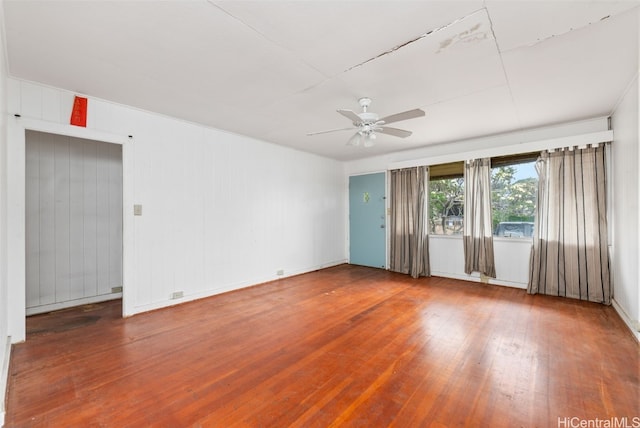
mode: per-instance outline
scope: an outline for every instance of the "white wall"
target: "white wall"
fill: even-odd
[[[612,116],[612,126],[615,132],[615,138],[612,147],[613,185],[613,226],[614,230],[612,254],[613,260],[614,305],[622,313],[625,320],[635,331],[640,339],[640,322],[640,259],[639,252],[640,230],[639,192],[640,186],[640,175],[638,165],[640,165],[639,134],[639,94],[638,77],[630,86]]]
[[[0,427],[4,422],[4,415],[5,395],[7,379],[10,342],[8,335],[8,313],[7,250],[7,218],[6,214],[7,202],[7,156],[7,71],[4,23],[4,4],[0,1]]]
[[[350,162],[345,165],[346,176],[367,172],[421,165],[429,165],[475,158],[521,153],[549,148],[611,141],[612,133],[608,129],[607,117],[595,119],[488,137],[479,138],[407,151]],[[488,279],[489,283],[526,289],[528,281],[531,239],[494,238],[494,254],[496,265],[496,279]],[[461,236],[430,236],[430,258],[432,275],[475,281],[481,281],[478,273],[467,275],[464,271],[463,241]]]
[[[16,309],[10,318],[17,333],[13,340],[24,340],[24,289],[24,204],[24,132],[25,128],[123,144],[124,240],[124,314],[129,315],[278,278],[276,272],[282,268],[286,276],[345,262],[346,189],[343,166],[340,162],[96,99],[89,99],[87,129],[68,126],[74,93],[9,78],[10,148],[10,190],[11,212],[9,227],[16,230],[9,242],[15,267],[10,299]],[[133,217],[133,204],[142,204],[142,216]],[[183,291],[185,298],[170,301],[171,293]],[[12,117],[15,112],[22,115],[18,120]]]

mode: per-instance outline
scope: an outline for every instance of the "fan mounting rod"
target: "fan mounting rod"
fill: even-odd
[[[373,101],[369,98],[365,97],[359,99],[359,103],[363,110],[363,112],[367,112],[368,107],[371,103]]]
[[[368,108],[372,101],[369,97],[362,97],[358,101],[362,109],[362,112],[356,115],[359,120],[354,120],[353,123],[356,126],[368,125],[372,125],[379,122],[379,117],[376,113],[368,112]]]

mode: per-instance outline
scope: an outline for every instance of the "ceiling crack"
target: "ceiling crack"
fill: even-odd
[[[536,46],[547,41],[557,37],[563,36],[578,30],[581,30],[595,24],[597,24],[610,18],[612,15],[607,15],[597,20],[575,28],[569,28],[565,31],[562,31],[556,34],[552,34],[548,36],[538,39],[530,43],[519,45],[512,48],[504,52],[512,51],[518,49],[531,47]]]
[[[233,19],[237,21],[251,30],[268,42],[290,53],[295,53],[289,48],[283,45],[272,39],[262,32],[253,26],[243,20],[239,17],[226,10],[222,5],[216,4],[216,0],[205,0],[208,4],[215,8],[219,10]],[[327,75],[313,65],[304,60],[300,58],[300,60],[304,62],[305,65],[311,68],[320,74],[326,79],[332,77]]]
[[[381,57],[392,53],[403,47],[415,42],[427,36],[430,32],[422,35],[418,37],[396,46],[391,49],[384,52],[378,55],[353,66],[343,71],[343,73],[349,72],[351,70],[362,66]]]
[[[489,22],[489,29],[493,37],[495,43],[497,54],[500,60],[500,64],[509,93],[509,95],[516,117],[518,124],[518,128],[522,128],[522,123],[519,110],[518,105],[515,100],[508,74],[505,66],[501,50],[499,45],[498,40],[495,35],[494,27],[489,10],[485,8],[487,18]]]
[[[467,18],[477,13],[484,9],[479,9],[469,14],[455,20],[449,23],[424,33],[417,37],[394,47],[360,63],[350,67],[342,72],[345,73],[362,66],[370,62],[382,57],[393,53],[398,50],[423,39],[433,34],[457,24]]]

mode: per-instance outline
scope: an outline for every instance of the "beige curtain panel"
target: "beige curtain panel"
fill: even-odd
[[[610,283],[606,207],[605,146],[595,148],[543,152],[536,166],[539,176],[539,185],[537,201],[536,225],[530,262],[530,276],[528,292],[561,296],[610,304]]]
[[[428,243],[427,212],[429,169],[425,166],[391,171],[390,188],[390,206],[391,210],[390,223],[390,271],[408,274],[415,278],[422,276],[430,276]]]
[[[494,257],[492,226],[491,199],[491,163],[489,158],[472,160],[465,163],[464,175],[465,191],[463,227],[463,235],[465,266],[465,271],[468,275],[475,271],[492,278],[496,277]]]

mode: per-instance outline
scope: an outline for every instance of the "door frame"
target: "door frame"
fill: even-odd
[[[384,193],[385,219],[385,270],[389,270],[389,240],[390,236],[389,227],[390,208],[389,187],[389,175],[387,170],[376,170],[349,174],[346,181],[347,192],[346,193],[346,202],[348,223],[346,228],[347,242],[347,246],[346,251],[349,256],[348,259],[350,263],[350,244],[351,240],[350,231],[350,223],[351,219],[350,214],[350,178],[352,177],[373,174],[384,173],[384,180],[385,186]]]
[[[122,178],[123,216],[122,239],[123,275],[122,310],[123,316],[129,315],[129,302],[133,302],[134,293],[129,286],[133,281],[134,230],[133,215],[125,215],[133,204],[133,137],[107,133],[81,127],[61,124],[17,116],[12,116],[7,122],[7,158],[12,160],[7,165],[7,181],[6,185],[7,199],[7,239],[6,246],[7,268],[7,282],[12,285],[8,288],[8,330],[12,343],[23,342],[26,338],[26,159],[26,131],[30,130],[114,144],[122,145]]]
[[[95,294],[84,297],[79,297],[61,301],[54,300],[54,302],[27,307],[26,314],[28,316],[95,303],[122,298],[122,291],[118,291],[114,292],[112,287],[110,293]],[[122,179],[122,145],[89,139],[82,139],[64,136],[71,139],[80,144],[89,143],[100,144],[102,148],[107,145],[111,147],[120,147],[119,155],[117,161],[120,171],[119,178]],[[44,136],[50,136],[53,138],[60,137],[60,134],[44,133],[38,133]],[[25,188],[25,193],[28,197],[30,193],[33,189],[27,184]],[[112,220],[122,221],[122,211]],[[119,262],[122,263],[122,245],[120,245],[119,252]],[[122,289],[122,277],[119,282],[111,285],[118,286]],[[28,223],[25,226],[25,233],[30,233],[30,227]],[[26,149],[29,148],[30,139],[26,135]],[[29,264],[29,256],[27,255],[25,260],[27,265]],[[117,190],[122,192],[122,185],[120,185]],[[54,144],[46,140],[45,145]],[[69,202],[71,201],[71,195],[69,195]],[[26,130],[30,132],[35,132],[37,131]],[[25,287],[29,288],[28,282]],[[123,198],[119,198],[121,203]],[[122,234],[120,234],[120,239],[122,238]],[[38,155],[39,159],[43,158]],[[29,154],[27,149],[27,156]]]

